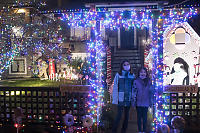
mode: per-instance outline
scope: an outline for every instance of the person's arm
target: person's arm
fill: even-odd
[[[115,76],[114,81],[112,93],[112,103],[114,104],[118,104],[118,83],[119,75],[118,72]]]

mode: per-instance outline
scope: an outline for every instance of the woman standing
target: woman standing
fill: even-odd
[[[146,132],[147,118],[148,107],[150,107],[153,103],[153,99],[154,91],[152,87],[150,78],[149,77],[148,72],[146,68],[140,68],[138,72],[138,74],[137,78],[134,82],[133,89],[133,96],[135,100],[133,102],[135,101],[136,111],[137,109],[137,119],[138,131],[141,132]],[[142,123],[143,121],[143,125],[142,127]]]
[[[132,72],[131,66],[128,60],[124,60],[121,64],[119,73],[116,73],[114,80],[114,82],[112,94],[112,103],[117,105],[117,115],[112,129],[112,133],[117,133],[117,129],[119,125],[120,120],[123,113],[124,111],[125,117],[123,123],[122,130],[121,128],[121,133],[125,133],[128,126],[128,122],[130,106],[131,106],[132,93],[133,81],[135,76],[134,75]]]

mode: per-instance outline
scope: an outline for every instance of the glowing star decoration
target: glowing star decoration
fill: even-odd
[[[18,8],[17,13],[26,13],[26,9],[19,9]]]
[[[21,27],[16,27],[16,26],[12,28],[14,35],[18,37],[22,37],[23,33],[23,28]]]

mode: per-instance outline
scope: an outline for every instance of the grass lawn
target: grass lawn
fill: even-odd
[[[1,86],[16,87],[58,87],[63,84],[76,84],[72,81],[68,80],[62,81],[64,80],[60,81],[56,81],[46,80],[41,80],[38,78],[31,78],[27,79],[19,79],[21,80],[16,79],[2,80],[0,83]]]

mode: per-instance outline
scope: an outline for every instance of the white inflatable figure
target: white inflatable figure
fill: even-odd
[[[57,72],[56,74],[56,81],[58,81],[58,76],[59,76]]]
[[[173,73],[170,75],[171,77],[172,82],[171,85],[183,85],[184,78],[188,75],[187,74],[183,68],[183,64],[179,63],[175,63],[174,66],[174,73]]]
[[[69,68],[69,66],[66,70],[66,79],[70,79],[71,81],[72,73],[72,67]]]
[[[49,75],[49,80],[54,80],[55,78],[54,73],[51,73],[51,75]]]
[[[62,76],[61,71],[58,73],[58,81],[60,81]]]
[[[44,76],[43,80],[44,79],[48,79],[48,76],[46,71],[48,67],[48,64],[44,61],[41,59],[39,59],[38,62],[39,71],[39,75],[38,76],[42,79],[43,74]]]
[[[77,75],[73,73],[71,75],[71,79],[74,80],[78,80],[78,75]]]
[[[170,83],[170,67],[168,66],[166,66],[163,74],[164,81],[164,85],[168,85],[166,84]]]

